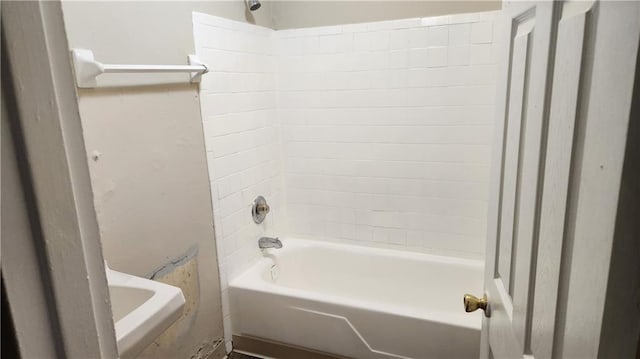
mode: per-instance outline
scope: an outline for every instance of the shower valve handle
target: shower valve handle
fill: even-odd
[[[269,205],[265,203],[261,203],[256,206],[256,213],[259,214],[265,214],[269,213],[270,209]]]

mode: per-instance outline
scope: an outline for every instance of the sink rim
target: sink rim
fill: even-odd
[[[109,292],[111,301],[112,315],[114,322],[114,324],[127,316],[153,298],[156,292],[150,289],[116,284],[111,284],[109,287]],[[116,313],[117,301],[113,298],[123,299],[122,307],[130,307],[134,306],[133,309],[126,311],[126,309],[118,310],[118,312],[124,313],[117,319]],[[132,292],[134,296],[142,295],[144,296],[144,300],[138,303],[138,299],[130,301],[124,298],[129,290]],[[118,290],[117,294],[111,291],[113,290]]]
[[[180,288],[163,283],[112,270],[106,267],[109,288],[115,287],[147,290],[153,292],[152,296],[118,320],[114,320],[114,325],[119,357],[124,358],[134,356],[143,350],[182,315],[182,310],[185,304],[185,299]]]

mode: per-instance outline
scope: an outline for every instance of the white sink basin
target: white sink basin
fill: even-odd
[[[111,270],[105,263],[105,267],[107,276],[118,350],[121,359],[133,358],[148,346],[159,335],[181,316],[185,301],[181,289],[173,286],[147,279]]]

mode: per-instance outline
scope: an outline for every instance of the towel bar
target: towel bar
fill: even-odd
[[[72,49],[72,57],[75,71],[76,83],[79,88],[92,88],[97,86],[96,77],[104,73],[171,73],[182,72],[191,73],[190,82],[195,83],[200,82],[201,75],[208,72],[207,66],[201,62],[195,55],[189,55],[188,58],[189,65],[139,65],[117,64],[104,64],[95,60],[92,50],[82,49]]]

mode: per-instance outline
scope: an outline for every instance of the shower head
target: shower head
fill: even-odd
[[[259,0],[247,0],[247,4],[249,8],[251,11],[255,11],[259,9],[261,6],[261,4]]]

